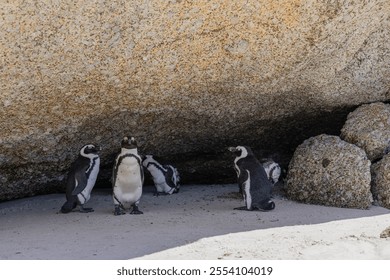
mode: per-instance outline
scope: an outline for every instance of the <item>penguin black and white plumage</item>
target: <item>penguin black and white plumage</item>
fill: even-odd
[[[180,187],[179,183],[180,181],[180,177],[179,173],[176,168],[171,165],[162,165],[151,155],[146,155],[143,161],[143,166],[149,171],[152,176],[156,189],[156,195],[165,194],[169,194],[178,193]]]
[[[113,187],[113,198],[115,207],[114,211],[114,215],[118,215],[125,214],[124,210],[132,208],[131,214],[143,214],[143,212],[138,209],[139,202],[142,195],[144,176],[141,157],[138,153],[137,143],[134,137],[124,137],[121,143],[121,152],[117,155],[114,166],[112,179]]]
[[[235,147],[230,147],[229,151],[233,152],[236,156],[234,162],[234,166],[237,173],[238,180],[238,184],[243,195],[245,206],[236,208],[238,210],[258,210],[267,211],[275,208],[275,204],[271,199],[272,184],[268,179],[266,172],[261,164],[254,155],[250,147],[242,146]]]
[[[274,185],[278,182],[281,174],[281,169],[280,165],[271,159],[269,159],[261,163],[265,171],[270,182]]]
[[[80,207],[80,212],[92,212],[93,208],[84,208],[84,204],[89,200],[99,172],[100,164],[100,159],[98,153],[101,147],[89,144],[82,147],[78,157],[72,165],[68,174],[66,186],[66,200],[67,200],[61,208],[61,213],[70,213],[78,204]]]

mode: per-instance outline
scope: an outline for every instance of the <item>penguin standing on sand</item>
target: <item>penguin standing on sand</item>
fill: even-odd
[[[121,143],[121,152],[117,155],[113,171],[112,181],[113,187],[113,198],[115,207],[114,211],[114,215],[120,215],[125,214],[124,210],[132,208],[131,214],[143,214],[143,212],[138,209],[138,206],[142,193],[144,178],[141,156],[138,154],[137,143],[134,137],[124,137]]]
[[[180,178],[179,173],[176,168],[170,165],[162,165],[154,159],[153,155],[146,155],[142,165],[149,171],[152,176],[156,189],[155,195],[165,194],[165,195],[169,194],[178,193],[179,191],[179,184]]]
[[[234,162],[234,166],[237,173],[238,180],[238,184],[243,195],[245,206],[236,208],[238,210],[258,210],[267,211],[275,208],[275,203],[270,199],[271,197],[272,184],[268,179],[265,171],[263,167],[255,157],[251,149],[245,146],[228,147],[228,149],[236,155]]]
[[[84,208],[84,204],[90,199],[91,192],[95,184],[99,172],[100,164],[100,159],[98,153],[100,151],[100,147],[90,144],[89,144],[82,147],[78,157],[72,165],[69,172],[66,185],[66,198],[67,200],[61,209],[61,213],[70,213],[78,204],[80,207],[80,212],[86,213],[93,212],[93,208]]]

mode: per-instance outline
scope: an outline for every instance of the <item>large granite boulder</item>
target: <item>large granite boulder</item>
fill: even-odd
[[[296,146],[308,137],[322,133],[338,133],[348,113],[362,103],[390,100],[389,49],[390,43],[389,0],[349,1],[249,0],[244,2],[230,1],[143,1],[102,0],[98,1],[50,1],[46,2],[12,1],[2,3],[0,14],[0,106],[0,201],[25,196],[62,190],[62,183],[68,167],[82,145],[88,142],[96,142],[102,146],[102,168],[99,184],[108,186],[113,159],[123,135],[130,134],[139,139],[141,152],[155,154],[176,165],[182,173],[183,182],[233,182],[235,175],[227,146],[247,144],[261,157],[278,152],[284,163],[288,162]]]
[[[373,198],[377,201],[380,206],[390,209],[390,154],[387,154],[379,161],[377,163],[373,164],[371,169],[372,173],[372,190]]]
[[[390,143],[390,104],[386,104],[379,102],[378,103],[366,104],[361,106],[349,114],[346,122],[341,131],[341,137],[346,141],[354,144],[362,148],[366,151],[368,158],[372,161],[382,158],[386,149]]]
[[[289,198],[306,203],[338,207],[357,208],[365,209],[369,208],[372,202],[372,196],[370,190],[370,184],[371,180],[370,167],[371,164],[363,150],[356,146],[341,140],[338,136],[320,135],[305,140],[296,150],[289,166],[286,191]]]

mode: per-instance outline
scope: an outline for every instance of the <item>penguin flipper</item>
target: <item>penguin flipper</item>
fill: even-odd
[[[166,182],[171,188],[175,188],[175,183],[174,185],[173,179],[174,173],[171,167],[169,166],[164,166],[166,165],[162,166],[167,170],[166,177]]]
[[[84,170],[81,170],[75,174],[75,186],[72,192],[72,195],[76,195],[80,193],[84,190],[87,185],[87,179],[88,181],[86,174]]]

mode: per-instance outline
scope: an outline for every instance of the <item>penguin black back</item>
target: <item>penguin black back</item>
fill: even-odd
[[[66,186],[66,200],[67,200],[61,208],[61,213],[69,213],[79,204],[81,209],[80,212],[90,212],[94,210],[91,208],[84,208],[83,205],[89,200],[91,192],[95,184],[99,169],[100,161],[98,153],[101,147],[89,144],[82,147],[77,158],[71,166],[68,174]]]
[[[263,166],[257,159],[253,153],[250,147],[244,146],[238,146],[236,147],[230,147],[229,151],[233,152],[236,156],[234,164],[237,174],[239,186],[242,194],[243,194],[246,206],[237,209],[255,210],[253,209],[264,210],[271,210],[275,208],[275,204],[270,199],[271,197],[272,185],[268,178]]]

